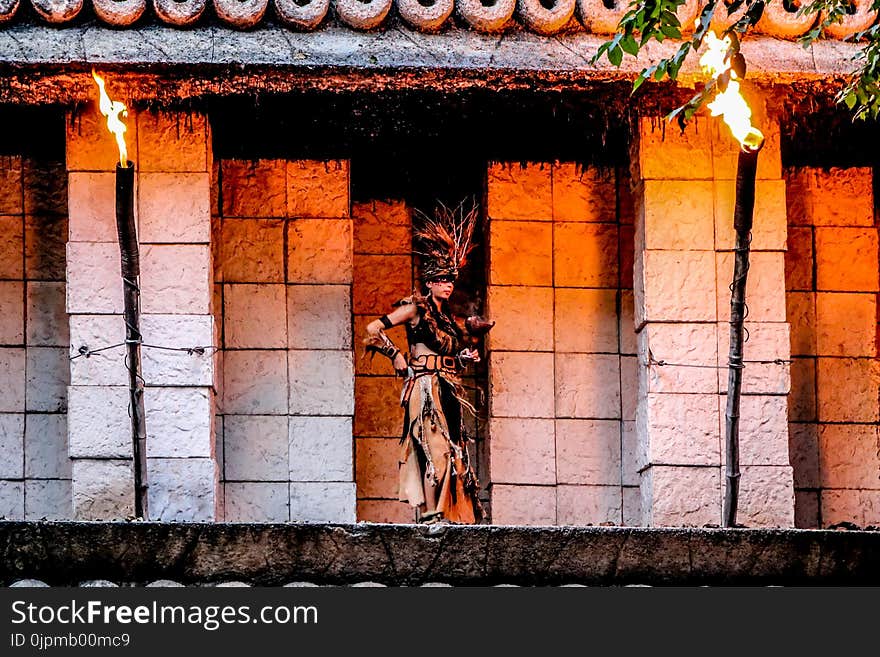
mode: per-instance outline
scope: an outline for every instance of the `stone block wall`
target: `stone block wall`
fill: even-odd
[[[128,137],[137,170],[137,213],[142,260],[142,300],[151,518],[164,520],[297,521],[411,521],[411,510],[396,500],[400,386],[385,359],[361,360],[362,327],[412,290],[411,211],[403,202],[350,203],[348,161],[212,160],[209,125],[202,115],[131,113]],[[486,186],[488,285],[486,315],[498,321],[487,340],[490,387],[488,476],[493,524],[718,525],[724,486],[724,441],[736,146],[723,127],[700,119],[682,135],[645,120],[639,128],[630,172],[564,163],[491,163]],[[748,526],[825,526],[844,521],[863,526],[880,523],[880,374],[878,370],[878,242],[870,169],[781,170],[778,127],[762,117],[768,142],[760,156],[749,283],[746,358],[742,406],[740,522]],[[122,346],[85,357],[78,351],[121,344],[124,333],[113,198],[114,142],[91,109],[67,121],[67,163],[16,156],[0,158],[0,517],[126,518],[133,510],[127,380]],[[391,337],[403,347],[406,335],[397,327]]]
[[[37,520],[69,518],[71,511],[71,467],[67,445],[68,328],[65,307],[65,245],[68,221],[66,179],[63,162],[32,155],[1,155],[0,160],[0,518]]]
[[[126,135],[130,159],[136,163],[136,214],[141,262],[141,291],[142,371],[146,386],[147,468],[149,518],[159,520],[214,520],[217,515],[217,473],[212,425],[214,394],[210,191],[211,152],[209,127],[205,116],[193,114],[129,112]],[[73,462],[73,515],[82,519],[118,519],[133,514],[132,453],[127,372],[125,362],[122,286],[115,217],[115,168],[118,157],[114,141],[95,107],[90,107],[67,120],[67,162],[70,217],[67,248],[67,310],[69,314],[71,356],[69,398],[69,452]],[[80,349],[93,350],[116,346],[88,357],[78,356]],[[186,351],[195,347],[205,347],[203,352]]]
[[[219,165],[214,230],[215,266],[215,311],[220,329],[222,396],[217,415],[218,451],[222,456],[225,520],[238,522],[281,521],[353,522],[355,518],[352,425],[354,411],[351,286],[355,264],[352,257],[352,221],[349,208],[349,166],[347,161],[223,160]]]
[[[488,339],[490,392],[489,440],[492,517],[494,524],[554,525],[619,524],[639,519],[633,439],[635,414],[635,343],[632,322],[632,211],[627,199],[618,200],[616,171],[564,163],[496,163],[488,170],[489,262],[488,315],[498,322]]]
[[[843,521],[863,526],[880,524],[880,404],[880,372],[877,359],[878,243],[873,194],[873,171],[868,168],[799,168],[786,171],[789,251],[786,258],[787,311],[791,325],[792,385],[788,413],[796,492],[796,526],[805,528],[826,527]]]
[[[639,373],[636,432],[642,501],[642,522],[648,525],[703,525],[720,523],[724,485],[724,448],[731,281],[733,276],[733,230],[737,145],[720,122],[698,119],[683,133],[658,121],[643,119],[634,146],[632,162],[636,207],[635,264],[635,314],[638,331]],[[747,526],[791,526],[793,522],[792,470],[789,460],[785,407],[789,384],[789,351],[784,289],[784,251],[786,246],[785,187],[781,175],[778,125],[765,116],[758,119],[767,139],[759,159],[754,228],[747,291],[748,316],[741,412],[741,472],[738,522]]]

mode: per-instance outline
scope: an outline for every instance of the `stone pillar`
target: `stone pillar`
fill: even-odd
[[[877,358],[878,237],[874,219],[873,174],[870,168],[826,169],[805,168],[788,171],[789,250],[786,260],[787,299],[793,361],[789,413],[791,445],[797,500],[796,526],[815,529],[846,521],[862,527],[880,523],[880,459],[877,424],[880,373]]]
[[[160,520],[211,520],[216,517],[217,477],[213,437],[214,369],[212,348],[201,354],[184,351],[193,347],[211,347],[214,341],[211,308],[212,275],[210,257],[210,180],[211,162],[209,126],[204,116],[165,113],[136,115],[129,114],[127,138],[131,158],[137,167],[136,188],[138,229],[141,254],[141,327],[145,344],[142,350],[145,395],[150,518]],[[102,118],[93,107],[68,121],[67,148],[70,208],[67,304],[70,320],[72,356],[83,346],[93,350],[123,342],[122,290],[114,204],[116,148]],[[108,519],[129,516],[133,511],[132,452],[124,346],[71,361],[70,405],[68,430],[73,469],[74,516],[85,519]]]
[[[9,156],[0,159],[0,260],[0,349],[0,516],[10,520],[22,520],[24,516],[24,484],[25,386],[25,344],[24,288],[25,284],[24,249],[24,216],[22,185],[22,158]]]
[[[352,234],[349,206],[349,167],[347,161],[226,160],[221,163],[222,215],[218,220],[218,280],[222,280],[222,358],[223,380],[222,430],[225,520],[237,522],[354,522],[355,516],[352,427],[353,391],[351,320]]]
[[[413,522],[413,509],[398,500],[398,467],[403,416],[399,401],[402,380],[396,377],[389,360],[383,356],[363,357],[362,341],[366,324],[394,309],[391,304],[413,292],[412,263],[411,212],[403,201],[374,201],[355,205],[353,209],[354,231],[354,254],[353,306],[355,334],[355,408],[356,478],[358,490],[358,520],[378,522]],[[386,331],[390,338],[405,352],[408,346],[404,327],[400,326]]]
[[[354,522],[356,518],[356,497],[352,458],[352,418],[354,414],[354,371],[352,347],[351,288],[353,277],[352,221],[350,211],[349,161],[302,161],[287,162],[287,214],[291,219],[287,226],[287,277],[289,402],[290,516],[291,521],[324,522]]]
[[[620,279],[619,234],[614,170],[555,163],[552,168],[553,206],[554,338],[557,523],[567,525],[622,524],[621,458],[622,434],[621,368],[618,312]]]
[[[68,373],[67,342],[67,321],[64,310],[64,253],[67,229],[66,179],[62,163],[25,153],[0,157],[0,517],[12,520],[66,519],[70,516],[71,497],[70,462],[67,456],[66,418]]]
[[[216,423],[223,460],[224,520],[235,522],[285,522],[289,520],[290,482],[288,395],[288,324],[284,237],[287,213],[286,190],[287,163],[283,160],[225,160],[220,164],[222,215],[217,221],[215,278],[218,282],[217,322],[222,328],[222,350],[219,363],[222,371],[222,401]]]
[[[733,265],[733,216],[737,147],[723,125],[700,118],[682,134],[659,121],[642,120],[633,159],[636,200],[635,316],[639,350],[639,388],[636,426],[644,525],[691,525],[720,524],[724,484],[723,469],[730,293]],[[793,492],[785,417],[786,397],[789,388],[788,337],[784,298],[785,198],[780,165],[778,124],[765,120],[761,124],[768,139],[759,161],[751,261],[747,293],[749,340],[746,344],[741,427],[741,479],[738,521],[749,526],[789,526],[793,524]]]
[[[553,333],[553,241],[551,168],[550,164],[495,164],[490,167],[488,176],[489,270],[487,313],[498,323],[488,337],[490,396],[489,413],[491,502],[493,524],[556,525],[556,462]]]
[[[492,490],[492,519],[495,524],[620,524],[622,520],[622,419],[619,314],[620,301],[619,232],[614,171],[557,164],[496,164],[488,173],[488,211],[490,222],[488,313],[498,323],[487,339],[490,350],[490,459]]]
[[[636,414],[638,390],[638,350],[634,316],[633,268],[634,264],[634,220],[635,210],[630,178],[626,171],[617,169],[617,209],[619,225],[619,280],[620,294],[618,307],[620,367],[621,431],[621,448],[622,524],[626,526],[641,525],[641,509],[640,476],[638,470],[638,449],[636,435]]]

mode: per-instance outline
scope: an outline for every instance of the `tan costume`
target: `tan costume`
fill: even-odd
[[[463,389],[457,373],[461,364],[452,354],[457,353],[463,336],[453,321],[439,310],[431,297],[415,297],[405,301],[415,303],[420,314],[417,326],[406,325],[410,346],[420,341],[438,354],[413,357],[409,362],[411,374],[405,381],[401,400],[405,410],[400,467],[399,499],[416,507],[425,503],[423,481],[426,476],[439,490],[435,509],[450,522],[472,523],[482,516],[482,509],[477,498],[478,482],[470,461],[467,439],[462,426],[462,407],[473,413],[473,408],[463,398]]]

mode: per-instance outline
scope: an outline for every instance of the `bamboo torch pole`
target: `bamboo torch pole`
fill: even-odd
[[[126,160],[126,165],[116,164],[116,221],[121,260],[121,272],[123,283],[126,356],[129,375],[130,409],[133,449],[133,467],[135,494],[135,516],[147,519],[148,501],[146,480],[146,434],[143,379],[141,375],[141,345],[139,297],[139,252],[134,215],[134,167],[132,162]]]
[[[121,118],[127,117],[127,108],[122,102],[111,100],[106,91],[104,79],[93,70],[92,75],[100,92],[99,109],[107,119],[107,128],[114,135],[119,152],[116,168],[115,183],[116,222],[120,252],[123,287],[126,358],[125,364],[129,374],[130,408],[132,443],[132,461],[134,485],[134,509],[136,517],[146,519],[148,513],[145,412],[144,407],[144,381],[141,375],[141,345],[139,297],[139,251],[134,214],[134,166],[127,156],[127,147],[124,136],[127,128]]]
[[[736,183],[736,197],[734,213],[735,245],[735,256],[733,280],[731,288],[730,336],[725,439],[726,467],[726,482],[723,512],[723,527],[734,527],[736,523],[740,473],[739,464],[739,428],[743,362],[743,348],[746,286],[749,267],[750,238],[753,222],[756,173],[758,156],[763,144],[763,139],[754,148],[744,145],[739,153]]]
[[[727,399],[725,418],[725,430],[726,482],[722,515],[723,527],[734,527],[736,523],[740,473],[739,466],[739,428],[743,362],[744,322],[746,311],[746,289],[749,266],[749,252],[755,200],[755,187],[758,157],[764,143],[764,136],[751,122],[752,111],[741,93],[739,79],[746,75],[746,63],[734,34],[719,37],[711,30],[706,33],[706,49],[700,58],[701,69],[713,77],[714,98],[707,106],[713,116],[721,116],[741,148],[737,163],[736,195],[733,221],[735,232],[735,255],[733,280],[730,286],[731,294]]]

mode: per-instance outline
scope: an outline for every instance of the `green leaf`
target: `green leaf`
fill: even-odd
[[[691,48],[691,43],[683,43],[682,45],[674,56],[673,61],[676,65],[681,66]]]
[[[672,80],[676,80],[680,69],[690,48],[690,44],[686,43],[681,46],[678,51],[671,60],[667,69],[667,75]]]
[[[623,52],[619,46],[615,46],[608,49],[607,54],[609,60],[615,67],[619,67],[622,62]]]
[[[603,42],[599,47],[594,55],[590,59],[590,65],[596,65],[601,58],[601,57],[608,49],[611,43],[607,42]]]
[[[681,132],[683,133],[686,128],[687,123],[690,118],[687,114],[687,108],[685,108],[685,111],[677,117],[677,122],[679,126]]]
[[[811,30],[804,35],[798,38],[798,40],[804,48],[810,47],[814,41],[818,39],[821,33],[821,29],[822,28],[818,27]]]
[[[620,46],[624,52],[633,56],[637,56],[639,51],[639,46],[637,41],[631,34],[627,34],[621,39]]]
[[[742,5],[744,0],[735,0],[729,3],[722,1],[727,11],[727,16],[736,13]]]
[[[762,0],[755,0],[751,5],[745,15],[745,17],[749,18],[749,27],[756,25],[764,13],[765,7],[765,2]]]
[[[686,106],[680,106],[665,116],[667,121],[671,121],[680,115],[684,110]]]
[[[677,16],[674,12],[668,11],[664,11],[661,15],[661,19],[666,25],[674,27],[681,27],[681,24]]]
[[[656,72],[654,74],[654,79],[659,82],[665,76],[667,71],[668,61],[664,59],[658,63]]]
[[[642,71],[636,79],[635,79],[631,93],[631,95],[635,94],[636,92],[645,81],[650,74],[650,68]]]
[[[686,60],[700,48],[720,2],[724,2],[724,9],[731,14],[743,12],[739,19],[723,33],[732,40],[728,55],[733,70],[740,79],[746,74],[745,60],[739,51],[739,36],[748,34],[762,16],[767,2],[784,2],[780,0],[706,0],[691,38],[679,43],[673,55],[641,71],[633,82],[632,94],[636,93],[648,80],[676,79]],[[607,42],[600,45],[590,61],[595,63],[605,56],[612,65],[619,67],[625,55],[636,56],[651,40],[681,39],[681,23],[677,13],[688,0],[627,0],[629,7],[618,24],[617,33]],[[864,120],[880,116],[880,23],[854,34],[848,39],[859,44],[850,58],[852,69],[850,81],[836,96],[835,100],[846,107],[855,119]],[[798,15],[817,15],[823,17],[798,41],[806,47],[821,36],[825,27],[845,17],[851,10],[853,0],[788,0],[799,5]],[[704,103],[720,88],[725,87],[726,79],[711,81],[685,104],[668,115],[684,124],[695,116]],[[872,10],[880,10],[880,0],[868,0]]]
[[[717,5],[717,0],[712,0],[711,2],[707,2],[706,6],[702,10],[699,19],[699,24],[702,26],[707,26],[710,24],[715,12]]]

